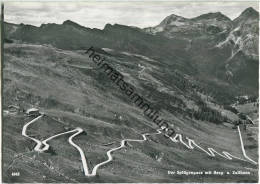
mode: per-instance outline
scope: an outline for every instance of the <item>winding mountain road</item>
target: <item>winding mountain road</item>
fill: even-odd
[[[81,159],[85,176],[89,177],[92,176],[96,176],[97,174],[97,170],[102,166],[112,161],[113,160],[112,153],[125,147],[127,142],[143,142],[147,140],[147,136],[159,134],[163,133],[159,130],[157,130],[157,132],[141,134],[143,138],[144,139],[125,139],[121,140],[120,145],[119,147],[113,148],[108,151],[107,150],[107,155],[108,159],[94,166],[94,167],[91,173],[87,163],[87,159],[85,155],[83,150],[78,145],[73,142],[73,138],[82,133],[83,129],[78,127],[72,130],[57,134],[50,137],[42,141],[35,138],[31,137],[26,133],[28,126],[35,122],[44,116],[43,114],[42,114],[24,125],[22,131],[22,135],[36,142],[36,146],[34,148],[35,151],[39,152],[43,152],[48,150],[49,149],[49,145],[47,142],[59,136],[73,133],[68,139],[68,141],[71,145],[77,149],[80,154]],[[187,137],[186,136],[187,143],[184,142],[182,134],[176,134],[174,138],[170,137],[170,140],[175,143],[180,143],[182,144],[189,149],[193,149],[192,150],[196,148],[203,152],[212,157],[219,155],[219,156],[229,160],[236,159],[244,161],[248,161],[253,164],[257,164],[258,163],[248,157],[244,148],[243,140],[241,134],[239,126],[237,126],[238,128],[238,132],[240,140],[241,146],[242,151],[244,158],[242,158],[234,156],[228,152],[224,151],[221,153],[217,152],[215,149],[211,148],[207,148],[207,150],[206,150],[198,145],[194,140]]]

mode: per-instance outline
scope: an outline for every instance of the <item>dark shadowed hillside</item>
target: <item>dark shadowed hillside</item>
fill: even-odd
[[[182,38],[188,40],[190,43],[186,50],[191,54],[193,63],[200,72],[199,73],[204,77],[208,77],[212,80],[216,78],[229,83],[231,85],[245,86],[251,92],[258,89],[258,59],[259,55],[258,52],[259,32],[258,27],[259,17],[259,13],[252,8],[248,8],[240,14],[241,15],[232,21],[220,12],[206,14],[190,19],[184,18],[176,15],[172,15],[164,19],[158,26],[144,29],[148,33],[156,35],[162,35],[169,38]]]
[[[6,38],[9,39],[21,40],[23,42],[43,44],[49,44],[62,49],[85,49],[91,46],[102,48],[109,48],[123,51],[127,51],[147,56],[165,63],[173,69],[178,69],[185,73],[198,77],[200,79],[210,79],[205,82],[221,80],[215,83],[225,91],[227,84],[236,87],[246,87],[246,93],[255,94],[258,88],[258,82],[247,75],[243,76],[243,71],[253,74],[255,79],[258,78],[258,68],[254,66],[257,65],[258,53],[258,18],[257,13],[253,8],[249,8],[233,21],[219,12],[206,14],[191,19],[187,19],[176,15],[171,15],[164,20],[157,26],[153,28],[146,28],[145,31],[153,35],[146,34],[140,29],[116,24],[114,25],[107,24],[103,30],[93,29],[86,28],[68,20],[61,25],[55,24],[44,24],[39,27],[21,24],[17,25],[6,23]],[[233,59],[238,54],[239,59]],[[241,76],[244,80],[240,81]]]

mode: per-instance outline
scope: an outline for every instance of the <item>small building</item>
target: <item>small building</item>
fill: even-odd
[[[27,116],[39,116],[40,114],[39,109],[35,108],[29,108],[31,109],[27,109],[26,112]]]
[[[18,106],[14,105],[9,105],[8,108],[9,113],[15,113],[19,112],[20,108]]]

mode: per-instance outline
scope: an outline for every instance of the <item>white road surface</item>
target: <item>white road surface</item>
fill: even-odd
[[[141,143],[147,140],[147,136],[152,135],[160,134],[163,133],[159,130],[156,131],[158,132],[148,133],[142,134],[143,139],[125,139],[121,140],[121,143],[119,147],[113,148],[108,151],[107,150],[107,155],[108,159],[94,166],[94,167],[91,173],[87,163],[87,159],[83,151],[80,146],[76,145],[73,141],[73,138],[82,133],[83,129],[78,127],[72,130],[57,134],[50,137],[42,141],[35,138],[31,137],[26,133],[28,126],[35,122],[44,116],[42,114],[29,122],[25,124],[22,130],[22,135],[30,139],[35,142],[36,142],[36,147],[35,145],[34,150],[39,152],[43,152],[49,149],[49,145],[47,142],[59,136],[66,134],[70,134],[74,132],[69,138],[68,141],[73,147],[77,149],[80,154],[81,159],[85,176],[89,177],[92,176],[96,176],[97,174],[97,170],[102,166],[112,161],[113,160],[112,153],[126,146],[126,142],[139,142]],[[229,160],[236,159],[244,161],[248,161],[253,164],[257,164],[257,162],[248,157],[244,148],[243,140],[241,134],[239,126],[238,127],[238,132],[240,140],[241,146],[242,151],[244,158],[241,158],[233,155],[228,152],[224,151],[221,153],[217,152],[215,149],[211,148],[207,148],[207,150],[199,146],[194,140],[187,137],[186,136],[187,143],[183,142],[182,134],[177,134],[172,138],[171,136],[170,139],[171,141],[175,143],[180,143],[182,144],[189,149],[194,149],[196,148],[204,152],[208,155],[212,157],[219,156]]]

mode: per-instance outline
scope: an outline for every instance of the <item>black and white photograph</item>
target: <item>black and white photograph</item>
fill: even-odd
[[[47,1],[3,1],[1,5],[1,96],[2,118],[1,166],[3,183],[259,183],[258,169],[259,87],[259,1],[225,0],[218,1],[208,0],[195,1],[181,0],[133,0]]]

